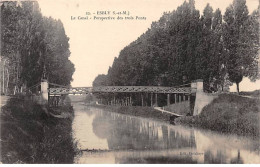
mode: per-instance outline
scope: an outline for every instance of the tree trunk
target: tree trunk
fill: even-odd
[[[3,77],[3,81],[2,88],[2,93],[5,94],[5,66],[6,60],[4,60],[3,69],[3,75],[2,73]]]
[[[6,93],[10,92],[9,91],[9,78],[10,80],[9,72],[8,68],[6,69],[7,77],[6,89]]]
[[[236,83],[237,87],[237,92],[239,95],[239,83],[238,82]]]
[[[15,84],[13,95],[17,94],[16,93],[16,90],[17,86]]]

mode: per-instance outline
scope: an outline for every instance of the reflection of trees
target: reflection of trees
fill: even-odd
[[[232,158],[230,163],[235,164],[243,164],[244,162],[240,155],[240,150],[238,150],[238,154],[236,158]]]
[[[101,138],[107,138],[109,149],[117,150],[120,149],[132,149],[136,150],[151,149],[165,149],[174,148],[195,147],[195,139],[190,135],[189,137],[185,136],[166,125],[162,125],[156,122],[145,120],[140,119],[133,117],[118,114],[109,112],[98,112],[95,117],[93,121],[93,130],[96,135]]]
[[[109,120],[105,120],[107,119],[106,117],[102,117],[98,116],[99,117],[95,117],[92,124],[94,133],[100,138],[104,139],[108,137],[106,136],[109,136],[109,134],[111,131],[111,127],[109,123]]]
[[[194,164],[198,163],[197,160],[192,159],[192,157],[190,156],[179,157],[177,156],[173,157],[169,156],[153,157],[144,157],[140,156],[142,157],[128,157],[124,158],[120,157],[121,158],[116,158],[116,163],[123,164],[157,164]]]
[[[217,164],[229,163],[233,164],[242,164],[244,163],[243,160],[240,155],[240,150],[238,150],[238,152],[237,157],[231,159],[230,162],[227,161],[227,157],[226,152],[222,150],[218,150],[215,156],[212,152],[213,151],[207,150],[204,154],[204,163]]]
[[[85,106],[84,110],[88,112],[85,113],[89,116],[93,115],[95,113],[89,108],[91,107]]]
[[[215,156],[212,152],[212,150],[207,150],[206,152],[205,150],[204,157],[204,163],[216,164],[220,164],[227,163],[226,160],[226,153],[222,151],[218,150],[216,155]]]

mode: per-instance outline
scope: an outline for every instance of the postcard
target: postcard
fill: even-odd
[[[6,164],[260,164],[260,105],[259,20],[260,5],[258,0],[96,0],[0,0],[1,45],[0,50],[0,90],[1,96],[0,125],[0,164]]]

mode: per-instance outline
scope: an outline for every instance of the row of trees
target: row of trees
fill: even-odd
[[[37,2],[4,2],[1,5],[1,71],[1,92],[12,94],[16,92],[19,92],[40,82],[45,72],[48,80],[50,82],[63,85],[69,85],[72,80],[72,75],[75,71],[74,66],[69,59],[70,54],[69,47],[69,39],[66,35],[63,25],[61,21],[50,18],[43,17],[41,13]]]
[[[208,4],[205,8],[202,15],[195,7],[195,0],[189,0],[189,2],[185,2],[172,12],[164,13],[158,22],[153,22],[150,28],[136,40],[122,50],[117,58],[115,58],[112,67],[109,67],[108,74],[97,76],[93,83],[93,86],[102,85],[135,85],[146,86],[151,85],[172,86],[176,86],[191,82],[196,79],[204,79],[202,80],[216,89],[223,89],[227,83],[236,83],[239,92],[239,84],[243,77],[248,77],[252,80],[255,80],[259,74],[258,67],[259,35],[259,7],[250,16],[245,0],[235,0],[226,10],[223,17],[220,10],[213,11],[212,7]]]

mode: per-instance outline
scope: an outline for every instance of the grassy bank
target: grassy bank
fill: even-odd
[[[10,99],[6,105],[2,107],[1,116],[1,159],[2,163],[73,163],[74,157],[77,152],[76,149],[76,145],[72,137],[72,119],[69,118],[65,119],[61,119],[52,117],[46,114],[46,108],[31,101],[27,100],[23,97],[16,97]],[[62,110],[62,112],[67,112],[72,113],[74,108],[67,106],[60,109],[55,110]]]
[[[117,106],[99,105],[90,105],[97,108],[101,108],[107,110],[105,111],[115,112],[117,113],[130,115],[143,117],[146,118],[151,118],[155,120],[165,121],[169,121],[170,119],[170,114],[165,113],[161,113],[160,111],[155,110],[155,109],[150,107],[132,106]]]
[[[183,117],[178,118],[174,121],[178,124],[180,124],[199,127],[216,131],[226,133],[230,133],[234,134],[247,136],[251,136],[255,138],[260,138],[260,102],[258,99],[254,99],[238,96],[237,95],[223,94],[217,98],[211,103],[205,107],[203,109],[200,115],[197,116]]]

